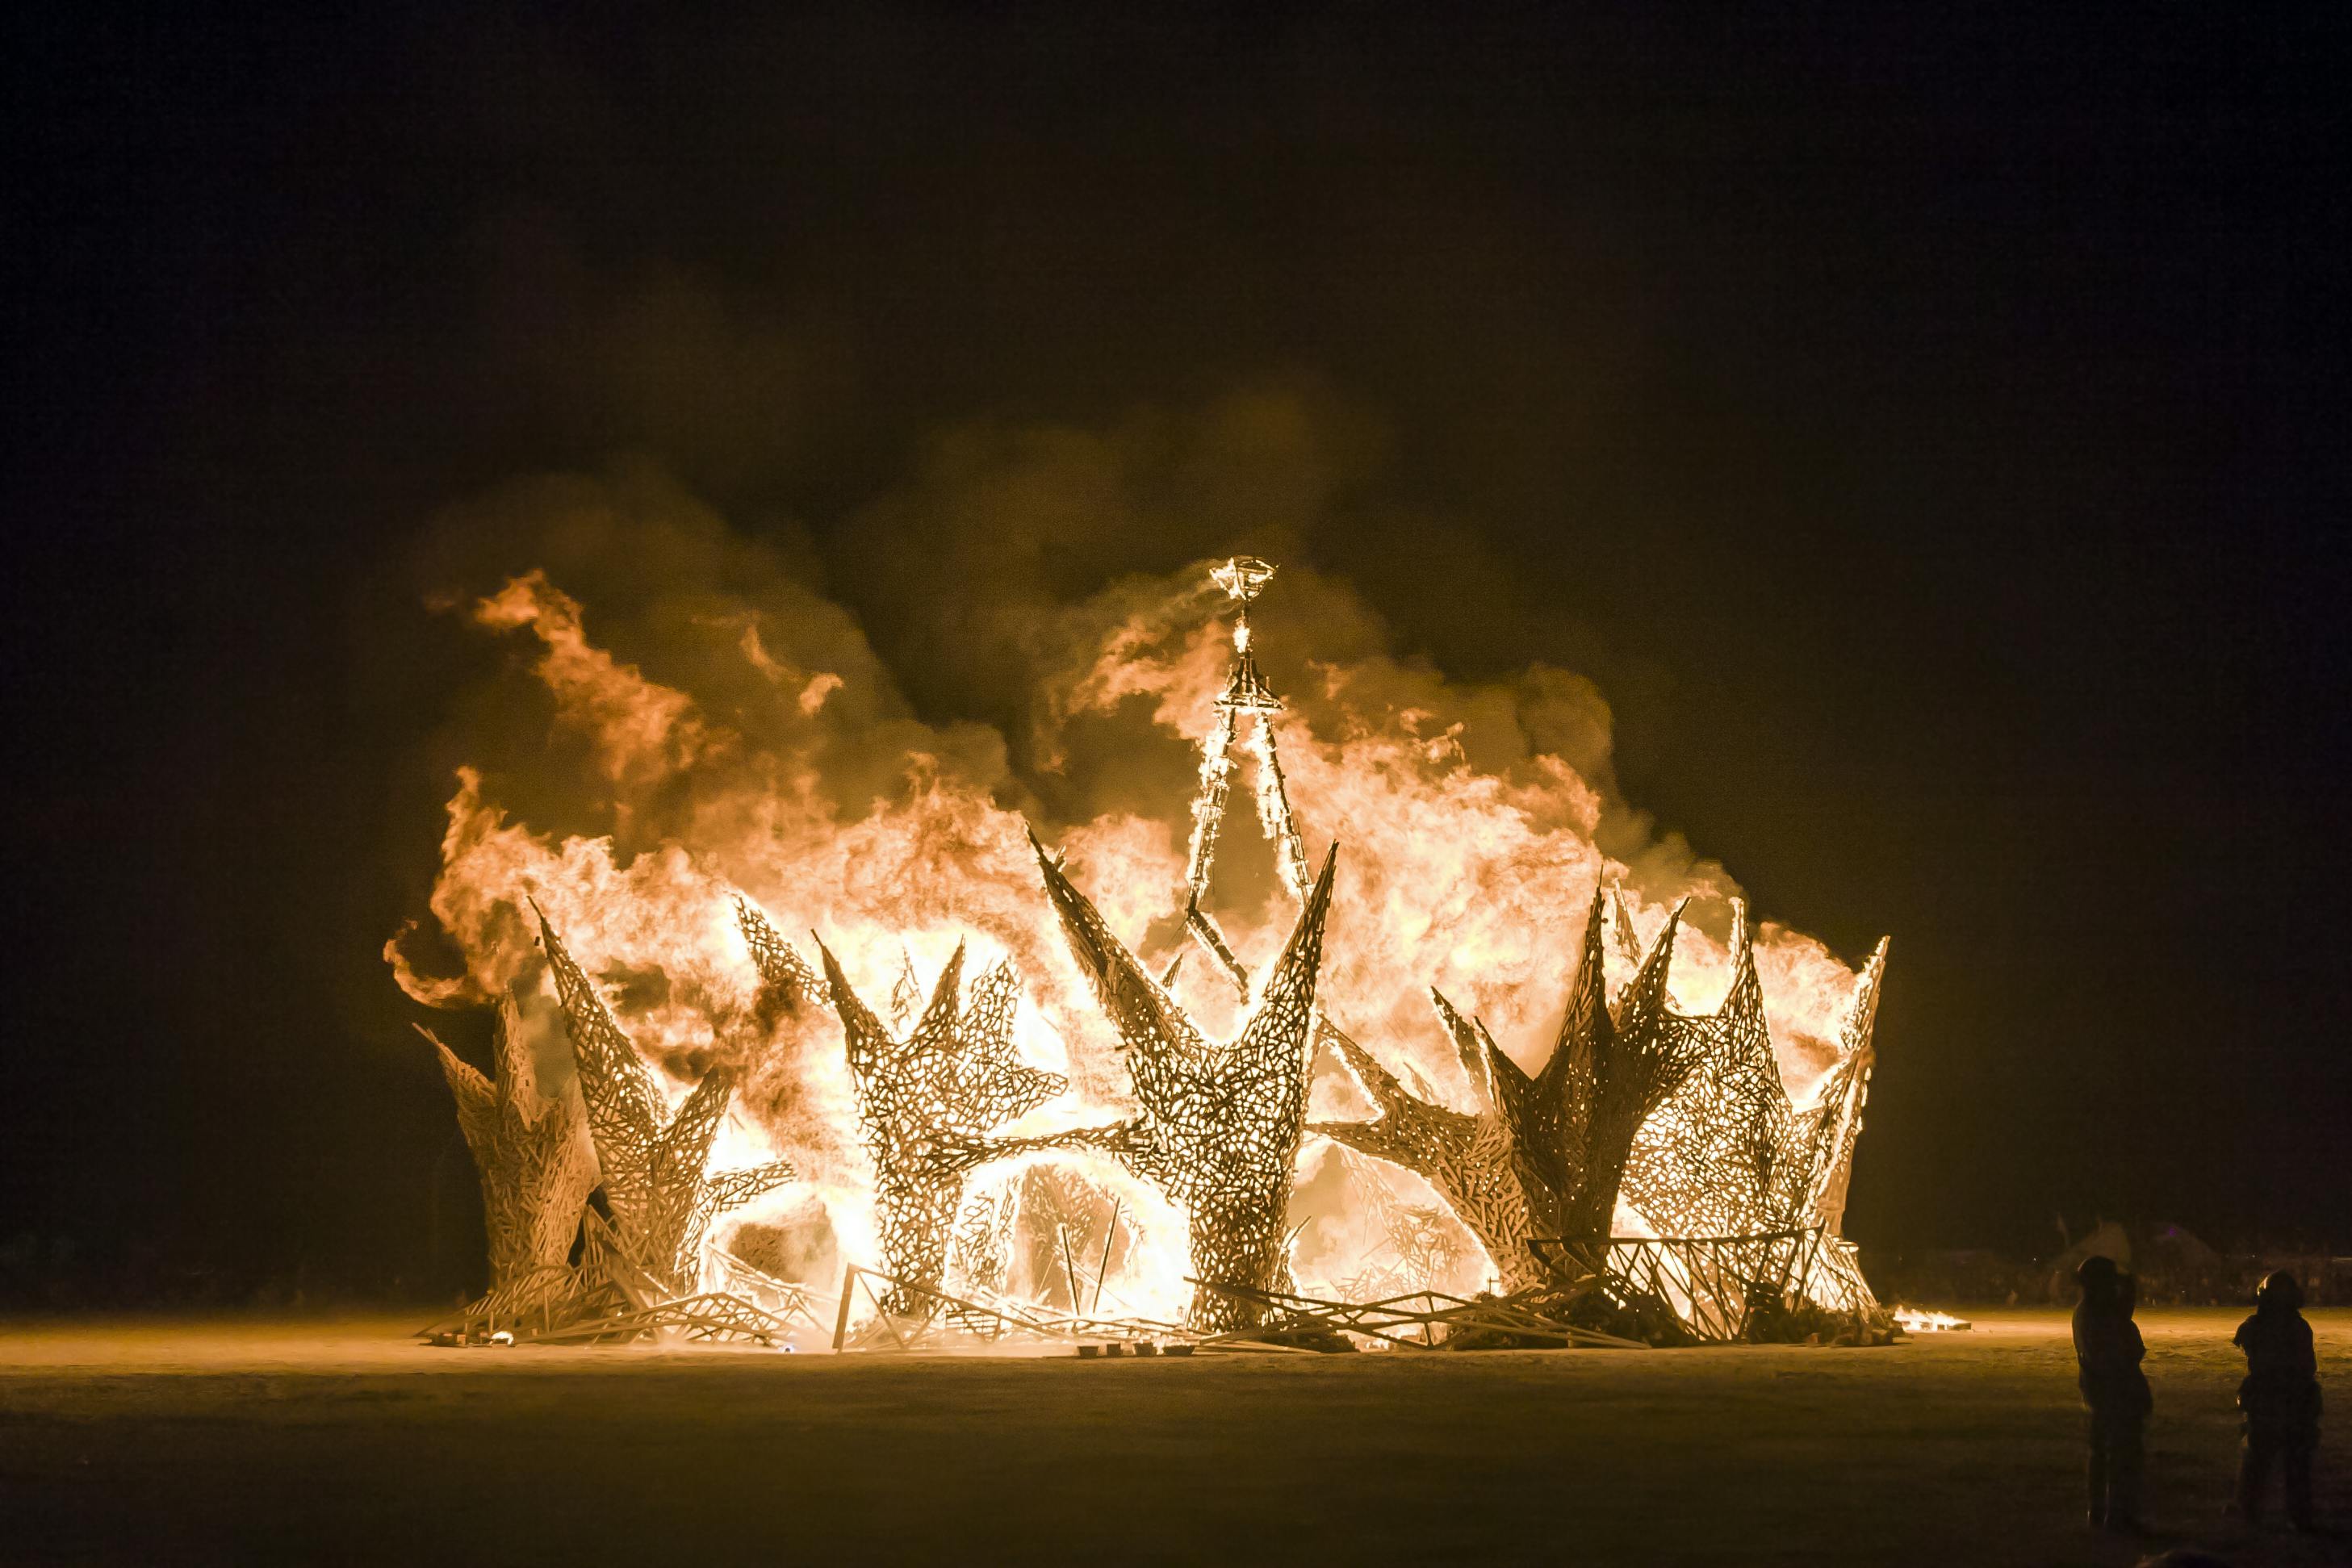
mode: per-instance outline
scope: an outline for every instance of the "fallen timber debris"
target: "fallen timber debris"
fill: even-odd
[[[1066,1344],[1083,1341],[1120,1343],[1165,1340],[1183,1333],[1180,1325],[1140,1318],[1106,1318],[1066,1312],[1009,1298],[970,1299],[867,1267],[850,1265],[845,1270],[831,1344],[834,1350],[909,1353],[1024,1343]],[[860,1291],[872,1315],[855,1322]]]
[[[788,1321],[805,1326],[815,1337],[822,1339],[827,1331],[824,1300],[805,1286],[774,1277],[721,1248],[709,1249],[710,1262],[723,1289],[730,1294]]]
[[[1264,1311],[1262,1323],[1202,1339],[1202,1349],[1310,1349],[1298,1339],[1360,1335],[1407,1350],[1444,1350],[1474,1332],[1573,1346],[1644,1349],[1643,1342],[1564,1322],[1530,1303],[1558,1300],[1551,1287],[1532,1287],[1500,1297],[1463,1298],[1428,1289],[1360,1304],[1328,1301],[1287,1292],[1192,1279],[1199,1288],[1234,1297]]]
[[[533,1343],[622,1343],[665,1336],[697,1343],[741,1342],[773,1348],[822,1339],[826,1331],[818,1298],[805,1287],[776,1279],[719,1248],[707,1250],[719,1289],[675,1294],[621,1253],[592,1210],[584,1225],[593,1244],[582,1268],[549,1268],[480,1298],[457,1315],[420,1329],[416,1336],[436,1344]]]
[[[1858,1303],[1843,1307],[1822,1306],[1817,1282],[1852,1269],[1849,1246],[1819,1225],[1755,1235],[1718,1237],[1614,1237],[1602,1243],[1531,1238],[1528,1246],[1570,1292],[1599,1292],[1639,1318],[1655,1322],[1665,1334],[1658,1343],[1792,1343],[1806,1339],[1886,1343],[1896,1324],[1866,1292],[1840,1298]]]

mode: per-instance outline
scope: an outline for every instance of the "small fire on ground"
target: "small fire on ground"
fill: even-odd
[[[1894,1309],[1893,1314],[1898,1326],[1907,1333],[1915,1333],[1966,1331],[1973,1327],[1970,1322],[1939,1311],[1923,1310],[1899,1306]]]

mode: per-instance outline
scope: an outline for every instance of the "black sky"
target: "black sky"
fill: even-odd
[[[455,1125],[376,949],[429,883],[445,781],[416,764],[436,672],[375,668],[405,549],[435,509],[512,476],[647,455],[751,532],[803,553],[890,656],[919,643],[866,511],[942,424],[982,418],[1100,424],[1259,384],[1302,388],[1363,430],[1373,473],[1310,542],[1318,566],[1353,576],[1412,649],[1467,677],[1549,659],[1591,674],[1616,706],[1623,792],[1733,870],[1765,910],[1858,957],[1882,930],[1896,938],[1850,1227],[1867,1245],[2038,1244],[2053,1213],[2177,1218],[2217,1235],[2352,1236],[2339,1145],[2352,1107],[2340,770],[2346,757],[2347,21],[2183,5],[2071,20],[2057,7],[1494,12],[1238,7],[1134,23],[1034,6],[864,8],[834,19],[682,20],[662,8],[395,11],[302,22],[193,8],[168,19],[89,8],[9,22],[9,770],[8,1075],[0,1101],[0,1240],[24,1233],[247,1270],[436,1270],[433,1207],[467,1200]],[[934,716],[972,706],[953,673],[892,661]],[[1082,573],[1178,565],[1143,539],[1107,540]]]

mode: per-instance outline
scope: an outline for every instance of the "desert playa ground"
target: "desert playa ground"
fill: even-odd
[[[2240,1532],[2221,1519],[2234,1455],[2232,1312],[2143,1313],[2158,1409],[2149,1434],[2151,1539],[2129,1543],[2087,1534],[2079,1522],[2080,1427],[2063,1318],[1993,1312],[1971,1331],[1886,1348],[1203,1356],[1184,1360],[839,1357],[734,1350],[436,1350],[406,1342],[402,1321],[0,1323],[0,1557],[7,1561],[683,1563],[1535,1561],[1588,1563],[2126,1563],[2168,1544],[2200,1543],[2239,1565],[2352,1562],[2352,1538]],[[2314,1314],[2335,1419],[2321,1458],[2321,1510],[2338,1529],[2352,1524],[2352,1312]]]

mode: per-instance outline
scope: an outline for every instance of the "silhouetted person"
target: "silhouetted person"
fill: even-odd
[[[2239,1326],[2232,1342],[2244,1352],[2249,1371],[2238,1392],[2244,1438],[2235,1509],[2250,1526],[2255,1522],[2273,1462],[2284,1458],[2286,1507],[2291,1521],[2299,1531],[2313,1531],[2312,1464],[2317,1443],[2321,1403],[2312,1329],[2300,1312],[2303,1290],[2291,1271],[2272,1273],[2257,1293],[2257,1311]]]
[[[2088,1519],[2091,1526],[2125,1533],[2140,1529],[2138,1510],[2143,1426],[2153,1401],[2140,1364],[2145,1353],[2141,1336],[2133,1320],[2129,1285],[2111,1259],[2095,1255],[2086,1259],[2076,1271],[2083,1296],[2073,1315],[2073,1335],[2078,1364],[2078,1385],[2089,1412]]]

